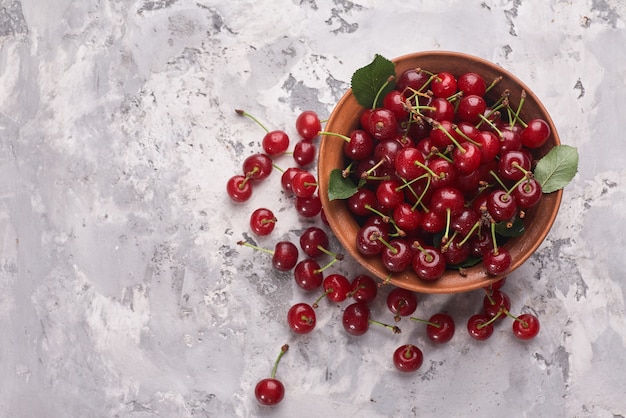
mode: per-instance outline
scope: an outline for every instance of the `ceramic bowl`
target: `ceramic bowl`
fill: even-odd
[[[331,171],[338,168],[343,169],[346,165],[343,153],[344,140],[336,136],[327,135],[321,138],[318,161],[318,175],[319,193],[325,215],[333,232],[348,253],[373,275],[383,280],[389,280],[393,285],[422,293],[456,293],[465,292],[487,286],[517,269],[535,252],[547,235],[557,215],[562,197],[562,190],[544,195],[538,204],[526,212],[524,234],[507,241],[504,245],[510,252],[512,260],[509,270],[501,276],[490,276],[480,264],[464,269],[463,274],[456,270],[447,270],[441,278],[432,282],[422,281],[410,268],[402,273],[389,274],[378,257],[366,257],[360,254],[356,247],[356,236],[360,226],[347,207],[344,200],[328,200],[328,184]],[[493,101],[506,89],[510,90],[511,104],[518,104],[522,89],[527,93],[521,113],[522,120],[527,120],[533,117],[543,118],[551,127],[551,136],[544,146],[536,151],[539,156],[543,155],[560,142],[556,127],[546,109],[535,94],[518,78],[500,66],[475,56],[457,52],[429,51],[409,54],[393,59],[397,75],[410,68],[420,68],[433,72],[447,71],[456,76],[471,71],[482,75],[488,84],[496,78],[502,76],[502,81],[486,95],[488,101]],[[358,125],[359,116],[364,109],[349,90],[339,101],[326,124],[325,131],[349,135]]]

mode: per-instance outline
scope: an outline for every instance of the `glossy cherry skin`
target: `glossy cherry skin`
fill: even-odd
[[[356,302],[370,303],[372,301],[376,298],[378,291],[378,285],[376,281],[369,275],[362,274],[353,278],[351,282],[351,288],[349,294]]]
[[[303,139],[308,140],[312,140],[316,137],[321,130],[321,122],[316,112],[311,110],[306,110],[299,114],[296,120],[296,129],[299,134]]]
[[[307,198],[311,197],[317,190],[317,182],[315,176],[311,173],[307,171],[301,171],[296,173],[293,177],[291,186],[292,190],[296,197]]]
[[[294,277],[296,282],[299,287],[307,291],[310,291],[318,288],[322,285],[323,277],[319,263],[313,259],[305,259],[297,263],[294,270]]]
[[[377,201],[382,208],[386,210],[392,210],[404,201],[405,197],[404,192],[399,181],[395,180],[384,180],[377,186],[376,193]]]
[[[271,159],[267,154],[258,153],[250,156],[245,159],[243,163],[243,171],[244,175],[252,180],[261,180],[267,178],[270,174],[273,168],[273,163]]]
[[[410,267],[413,257],[413,250],[411,246],[411,243],[404,239],[395,239],[388,242],[392,248],[385,246],[382,251],[381,256],[381,260],[384,266],[388,271],[393,273],[402,272]]]
[[[328,250],[329,246],[329,238],[327,233],[321,228],[314,226],[310,226],[301,233],[299,240],[301,248],[306,255],[312,258],[316,258],[325,254],[324,250]]]
[[[495,222],[508,221],[514,218],[517,213],[517,204],[514,196],[509,194],[503,189],[497,189],[492,192],[489,195],[486,203],[488,212]]]
[[[306,218],[310,218],[314,217],[320,213],[322,209],[321,201],[318,195],[316,194],[309,197],[296,197],[295,207],[298,213],[302,216]]]
[[[288,271],[292,269],[296,264],[299,256],[299,252],[296,246],[292,243],[288,241],[281,241],[276,243],[272,259],[272,263],[275,269],[282,271]]]
[[[263,405],[271,406],[277,404],[283,400],[285,394],[285,390],[284,386],[280,380],[273,378],[265,378],[258,382],[255,388],[255,396],[258,401]]]
[[[405,107],[405,103],[404,102],[405,98],[401,91],[393,89],[386,94],[383,100],[383,107],[393,112],[397,120],[402,120],[407,118],[409,114]]]
[[[284,153],[287,149],[290,141],[288,135],[284,131],[280,130],[269,131],[263,138],[262,141],[262,146],[265,152],[271,157],[280,155]]]
[[[432,342],[439,343],[444,343],[451,340],[455,332],[455,323],[453,319],[449,314],[443,313],[437,313],[432,315],[428,321],[429,323],[426,328],[427,336]]]
[[[423,71],[419,71],[415,69],[411,68],[406,70],[402,73],[401,73],[396,82],[396,88],[400,91],[404,93],[407,97],[412,95],[416,91],[418,91],[424,87],[428,81],[430,77],[427,72]]]
[[[288,193],[293,193],[293,187],[292,189],[293,179],[297,173],[304,171],[301,167],[291,167],[286,169],[281,176],[281,185],[283,190]]]
[[[426,246],[421,250],[416,250],[413,257],[412,263],[412,267],[417,276],[421,279],[427,281],[433,281],[439,279],[443,274],[445,272],[446,266],[445,258],[441,252],[435,248]]]
[[[453,216],[461,212],[465,204],[465,199],[463,193],[458,188],[452,187],[441,187],[436,189],[431,197],[431,202],[430,209],[435,212],[442,214],[446,214],[447,210]]]
[[[334,302],[342,302],[347,298],[348,294],[351,290],[351,285],[347,278],[343,274],[333,273],[324,278],[323,283],[323,288],[326,293],[326,297],[330,300]]]
[[[399,177],[409,181],[417,178],[425,173],[425,158],[421,151],[414,147],[407,147],[400,150],[396,155],[394,163],[396,173]]]
[[[481,119],[480,118],[484,113],[487,107],[485,100],[481,96],[475,95],[466,95],[468,96],[463,96],[459,102],[456,113],[457,118],[462,121],[474,124],[478,123]]]
[[[356,302],[347,306],[344,311],[342,317],[342,323],[344,328],[350,335],[357,336],[365,334],[369,330],[370,310],[367,304],[362,302]]]
[[[526,313],[518,316],[516,320],[512,323],[512,330],[515,336],[519,339],[524,340],[528,340],[533,338],[539,333],[540,329],[540,323],[537,317],[532,314]]]
[[[425,112],[426,116],[427,116],[439,122],[450,121],[454,119],[454,113],[455,115],[454,106],[449,101],[444,98],[439,97],[435,97],[428,103],[428,107],[432,107],[434,109],[429,109]]]
[[[538,181],[533,178],[524,181],[516,186],[512,193],[516,200],[518,207],[522,209],[527,209],[531,207],[536,205],[541,199],[543,195],[541,185]]]
[[[295,144],[292,156],[294,160],[299,166],[304,167],[308,166],[313,163],[317,154],[317,149],[311,141],[302,139]]]
[[[382,252],[384,245],[379,238],[387,239],[387,234],[385,229],[379,225],[368,225],[366,224],[359,229],[356,239],[357,250],[362,254],[366,256],[371,256],[379,254]]]
[[[306,334],[310,332],[315,328],[316,322],[316,316],[315,311],[308,303],[297,303],[290,308],[287,315],[288,325],[293,331],[299,334]]]
[[[402,372],[413,372],[419,369],[423,363],[423,353],[416,345],[408,344],[399,347],[394,351],[393,358],[393,363],[398,370]]]
[[[436,97],[448,98],[456,93],[457,89],[457,81],[451,73],[447,72],[439,72],[436,78],[432,81],[430,86],[433,93]]]
[[[550,137],[551,131],[550,127],[546,121],[542,119],[533,119],[527,122],[528,126],[521,131],[520,135],[522,144],[528,148],[538,148],[544,145]]]
[[[226,186],[227,193],[232,201],[240,203],[249,200],[252,195],[253,188],[251,183],[245,176],[241,175],[235,175],[228,180]]]
[[[525,172],[531,171],[532,160],[529,156],[529,154],[520,150],[512,150],[505,153],[500,153],[500,159],[498,163],[498,174],[502,180],[503,179],[517,181],[521,179],[526,175]]]
[[[352,160],[359,161],[363,160],[371,156],[375,147],[375,142],[372,136],[367,132],[361,129],[357,129],[352,131],[349,137],[349,141],[344,143],[343,150],[345,156]]]
[[[478,169],[478,168],[482,162],[482,154],[480,148],[472,142],[461,142],[460,147],[455,148],[453,152],[453,160],[459,174],[467,174],[473,172]]]
[[[417,308],[418,304],[418,300],[415,293],[406,289],[397,287],[388,293],[386,301],[388,309],[396,316],[409,316],[413,314]]]
[[[268,235],[273,231],[277,221],[277,219],[271,210],[264,208],[258,208],[251,214],[249,223],[251,229],[253,233],[260,236],[264,236]]]
[[[511,256],[508,250],[503,247],[499,247],[497,251],[491,249],[483,253],[483,264],[488,274],[493,275],[498,275],[506,272],[511,264]]]
[[[457,89],[462,92],[464,96],[475,95],[480,96],[484,96],[486,89],[486,83],[483,77],[477,73],[471,72],[467,72],[458,77],[457,82]]]
[[[470,336],[475,339],[481,341],[487,340],[494,333],[494,328],[492,323],[485,325],[483,325],[491,319],[487,316],[482,314],[475,314],[468,319],[467,325],[467,329]]]
[[[410,204],[403,202],[394,208],[392,215],[392,217],[397,226],[406,233],[410,233],[419,229],[422,217],[422,213],[420,210],[413,208]]]
[[[483,301],[483,310],[484,314],[492,318],[499,314],[498,320],[502,320],[507,316],[506,313],[510,311],[511,306],[511,302],[509,296],[504,292],[500,290],[491,290],[490,294],[484,296]]]
[[[396,116],[391,110],[384,108],[376,108],[369,113],[369,117],[367,119],[367,124],[362,127],[379,141],[391,138],[394,136],[397,131],[398,124]]]
[[[369,207],[373,208],[377,208],[378,203],[375,192],[368,188],[360,188],[358,191],[348,198],[347,203],[348,208],[352,214],[362,217],[371,215],[373,213]]]

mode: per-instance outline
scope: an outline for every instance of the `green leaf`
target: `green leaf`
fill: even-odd
[[[375,100],[380,104],[385,94],[393,89],[394,83],[388,81],[390,77],[395,76],[395,64],[391,61],[376,53],[374,60],[369,64],[355,71],[352,77],[351,82],[352,92],[359,103],[366,108],[371,108],[376,107]],[[376,99],[378,93],[378,101]]]
[[[478,264],[478,263],[482,261],[482,257],[478,257],[470,256],[462,262],[458,264],[454,265],[448,265],[447,268],[452,269],[458,270],[471,267]]]
[[[516,217],[513,222],[510,226],[508,221],[504,222],[500,222],[496,224],[496,233],[504,237],[515,237],[523,234],[525,230],[523,222],[520,218]]]
[[[578,152],[576,148],[568,145],[558,145],[553,148],[543,157],[538,161],[534,171],[534,177],[541,184],[543,193],[550,193],[563,188],[573,179],[578,170]]]
[[[335,169],[330,172],[328,190],[328,194],[329,200],[342,199],[346,199],[352,196],[358,191],[358,187],[353,183],[351,179],[344,177],[341,169]]]

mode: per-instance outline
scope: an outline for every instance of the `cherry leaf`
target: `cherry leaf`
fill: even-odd
[[[346,199],[352,196],[358,191],[358,187],[353,183],[351,179],[344,177],[341,169],[335,169],[331,171],[329,178],[328,190],[328,194],[329,200],[342,199]]]
[[[519,236],[523,234],[525,230],[524,225],[522,221],[519,217],[516,217],[512,223],[507,221],[496,223],[496,232],[500,235],[504,237],[514,237]]]
[[[351,84],[352,92],[358,102],[363,106],[367,108],[377,107],[375,101],[378,96],[377,102],[381,102],[387,92],[393,89],[394,83],[388,83],[389,78],[395,76],[395,64],[391,61],[376,53],[374,60],[369,64],[355,71],[351,79]],[[379,95],[378,93],[385,85],[385,87]]]
[[[562,189],[571,181],[578,171],[578,152],[576,148],[568,145],[559,145],[554,147],[543,157],[538,161],[534,171],[534,178],[541,184],[543,193],[550,193]]]

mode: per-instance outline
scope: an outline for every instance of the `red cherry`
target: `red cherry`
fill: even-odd
[[[303,231],[299,238],[300,246],[305,254],[312,258],[317,258],[327,253],[329,246],[329,241],[328,234],[321,228],[314,226],[310,226]]]
[[[491,319],[487,316],[482,314],[475,314],[468,319],[467,325],[467,329],[471,337],[477,340],[482,341],[487,340],[493,334],[494,330],[493,324],[487,322]]]
[[[293,156],[295,162],[301,167],[305,167],[313,163],[317,154],[317,150],[315,146],[311,141],[302,139],[295,144],[292,156]]]
[[[228,180],[226,186],[227,193],[232,200],[237,203],[248,201],[252,194],[252,184],[246,176],[240,175],[235,175]]]
[[[416,346],[411,344],[407,344],[397,348],[394,352],[393,359],[394,364],[397,369],[402,372],[413,372],[419,369],[423,363],[423,352]]]
[[[526,340],[534,338],[539,332],[540,328],[540,324],[538,318],[534,315],[529,313],[525,313],[520,315],[513,321],[512,328],[514,335],[518,338],[522,340]]]
[[[312,196],[317,190],[317,182],[315,176],[311,173],[307,171],[301,171],[294,174],[291,184],[292,191],[297,197],[304,198],[308,198]]]
[[[314,310],[308,303],[297,303],[290,308],[287,315],[288,325],[293,331],[299,334],[306,334],[310,332],[314,329],[316,322],[316,315]]]
[[[449,314],[443,313],[437,313],[432,315],[428,321],[429,323],[426,328],[428,338],[435,343],[444,343],[451,340],[455,332],[455,323],[453,319]]]
[[[378,286],[375,280],[369,275],[362,274],[353,278],[351,282],[351,289],[349,295],[357,302],[369,303],[375,299],[377,295],[378,290]]]
[[[306,218],[310,218],[314,217],[320,213],[322,208],[321,201],[317,194],[313,194],[312,196],[306,197],[296,197],[296,201],[295,204],[297,212],[302,216]]]
[[[292,269],[296,264],[298,259],[299,253],[297,248],[294,244],[289,241],[281,241],[276,243],[272,259],[272,261],[274,268],[280,271],[288,271]]]
[[[480,96],[484,96],[486,89],[486,83],[483,77],[476,73],[472,72],[468,72],[458,77],[457,82],[457,86],[458,90],[462,92],[464,96],[475,95]]]
[[[276,224],[277,220],[275,216],[271,210],[264,208],[258,208],[251,214],[250,221],[250,225],[251,229],[256,235],[263,236],[269,235],[273,230]]]
[[[307,258],[297,263],[294,270],[294,277],[297,285],[301,288],[307,291],[315,290],[321,286],[323,281],[323,272],[318,262],[311,258]]]
[[[342,316],[342,323],[345,331],[354,336],[359,336],[364,334],[369,330],[370,310],[368,305],[362,302],[355,302],[346,307]]]
[[[447,72],[439,72],[436,77],[431,83],[431,89],[434,95],[437,97],[447,98],[455,94],[457,90],[457,82],[455,78],[451,73]]]
[[[403,316],[409,316],[414,313],[418,305],[418,300],[415,293],[406,289],[397,287],[387,294],[387,306],[392,313],[398,317]]]
[[[318,134],[321,130],[321,123],[319,117],[316,112],[311,110],[307,110],[298,115],[296,122],[296,129],[300,136],[306,140],[311,140],[318,136]]]
[[[511,256],[508,250],[503,247],[499,247],[497,250],[491,249],[483,253],[483,264],[488,274],[495,276],[506,272],[511,264]]]
[[[290,140],[288,136],[285,131],[279,130],[269,131],[263,138],[262,141],[262,146],[265,152],[270,156],[277,156],[283,154],[288,149]]]
[[[252,180],[261,180],[267,178],[271,172],[273,168],[273,163],[271,159],[267,154],[258,153],[250,156],[245,159],[243,163],[243,171],[244,175]]]
[[[502,320],[507,316],[506,313],[510,311],[511,303],[509,296],[504,292],[500,290],[493,290],[484,296],[483,301],[483,313],[491,318],[498,316],[498,320]]]
[[[275,377],[278,365],[282,357],[288,350],[289,346],[286,344],[281,347],[281,351],[275,362],[272,370],[271,377],[260,380],[255,387],[255,396],[260,404],[269,406],[278,404],[284,398],[285,392],[284,385],[277,379]]]
[[[522,144],[529,148],[538,148],[544,145],[550,136],[551,132],[550,127],[546,121],[542,119],[533,119],[528,122],[528,126],[521,131],[520,135]]]

